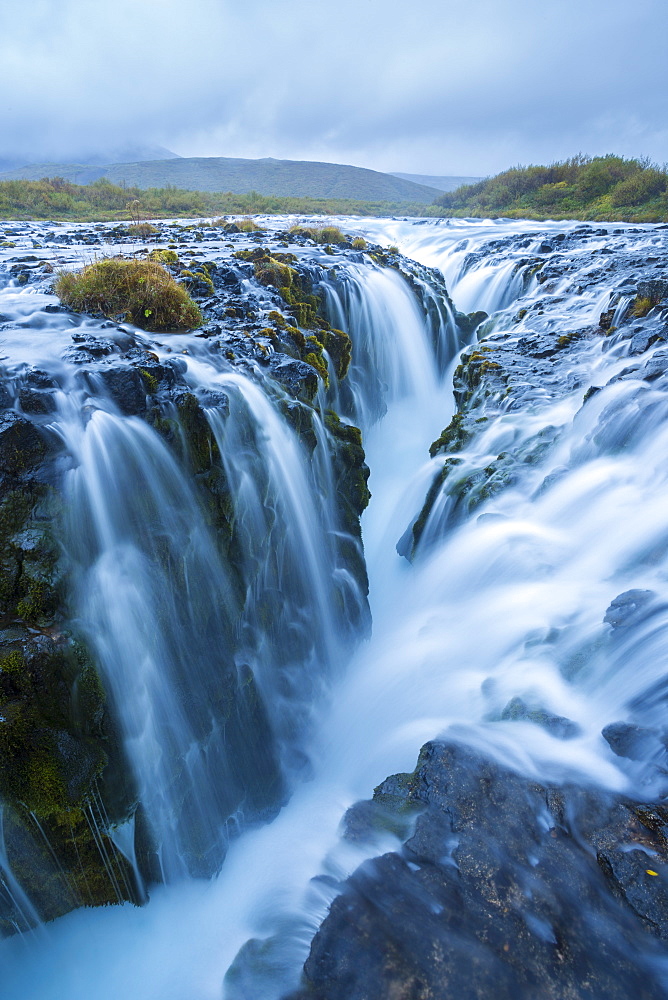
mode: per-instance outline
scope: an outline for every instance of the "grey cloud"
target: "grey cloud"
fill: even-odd
[[[159,142],[184,155],[272,156],[343,161],[378,168],[440,173],[489,173],[512,163],[548,161],[581,151],[644,154],[660,161],[668,159],[666,68],[662,48],[668,18],[663,0],[567,0],[543,6],[527,0],[419,0],[410,7],[396,0],[340,0],[334,5],[305,0],[193,0],[187,5],[177,0],[7,0],[0,8],[0,88],[10,98],[0,105],[0,157],[65,158],[86,150],[110,148],[129,142]]]

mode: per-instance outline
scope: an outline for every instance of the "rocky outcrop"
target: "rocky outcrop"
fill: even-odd
[[[653,960],[661,953],[658,942],[668,940],[668,811],[662,806],[645,806],[595,789],[537,783],[458,742],[431,742],[422,749],[415,772],[390,777],[375,790],[373,801],[352,807],[346,818],[349,838],[372,839],[376,830],[392,830],[401,842],[397,850],[365,863],[344,885],[313,942],[304,972],[304,985],[290,1000],[384,1000],[388,997],[485,1000],[532,1000],[536,998],[627,998],[631,995],[656,1000],[665,992]]]

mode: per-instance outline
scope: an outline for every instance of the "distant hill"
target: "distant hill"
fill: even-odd
[[[403,179],[414,183],[433,188],[446,192],[455,190],[462,185],[467,185],[475,183],[481,180],[481,177],[465,176],[444,176],[418,175],[396,172],[392,172],[391,176]]]
[[[17,175],[25,169],[31,171],[43,170],[46,166],[50,169],[67,165],[82,168],[94,166],[98,167],[113,163],[175,159],[180,158],[177,154],[161,146],[144,144],[144,145],[125,143],[99,151],[80,149],[57,161],[46,161],[43,154],[19,157],[15,155],[10,157],[4,154],[0,156],[0,173],[12,172]],[[39,179],[46,175],[42,173]]]
[[[438,188],[417,184],[405,179],[364,168],[322,162],[214,157],[198,158],[177,158],[105,165],[45,163],[23,167],[0,174],[0,180],[20,179],[29,180],[58,176],[77,184],[88,184],[103,177],[117,185],[126,185],[143,189],[173,187],[193,191],[247,193],[254,191],[262,195],[397,202],[432,204],[441,192]]]

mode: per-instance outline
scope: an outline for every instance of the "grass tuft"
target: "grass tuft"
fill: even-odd
[[[105,259],[89,265],[79,272],[61,271],[54,285],[54,291],[64,303],[79,312],[100,312],[108,317],[131,323],[147,331],[172,331],[193,329],[201,325],[203,320],[200,310],[190,297],[185,288],[174,280],[164,267],[154,261],[127,260],[115,257]]]
[[[347,237],[337,226],[312,227],[296,225],[290,228],[290,232],[296,235],[300,235],[311,239],[318,244],[339,244],[347,242]]]
[[[154,235],[159,233],[159,229],[150,223],[144,222],[140,222],[138,223],[134,223],[128,226],[127,231],[128,235],[144,237]]]

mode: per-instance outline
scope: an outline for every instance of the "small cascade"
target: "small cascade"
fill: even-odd
[[[331,459],[325,439],[316,446],[319,456],[309,454],[265,390],[242,375],[222,374],[215,376],[215,386],[229,398],[229,414],[213,407],[205,410],[217,444],[233,511],[234,535],[234,559],[243,584],[243,609],[237,629],[237,659],[249,664],[268,713],[286,772],[303,767],[303,747],[311,713],[341,662],[354,633],[352,626],[363,618],[364,597],[355,578],[346,571],[345,557],[337,544],[344,535],[332,501]],[[324,433],[323,425],[315,413],[310,415],[316,428]]]
[[[66,543],[76,568],[76,602],[81,622],[95,648],[125,736],[126,752],[134,768],[142,810],[152,838],[160,877],[168,878],[218,865],[228,838],[228,816],[265,796],[264,784],[277,781],[267,734],[248,739],[244,718],[227,719],[226,700],[246,695],[248,719],[256,714],[252,677],[234,662],[232,635],[237,603],[228,573],[205,526],[196,499],[182,472],[157,434],[141,420],[119,416],[102,408],[82,408],[78,399],[63,397],[58,427],[76,464],[68,474],[69,524]]]
[[[393,269],[350,266],[336,283],[323,285],[332,324],[348,331],[353,345],[353,356],[345,387],[341,389],[343,412],[363,429],[367,429],[385,413],[389,402],[408,397],[429,401],[437,397],[440,378],[439,358],[445,353],[441,343],[444,336],[451,335],[451,328],[439,313],[438,328],[432,332],[426,323],[420,302],[406,281]]]
[[[39,914],[13,872],[12,867],[9,861],[5,839],[5,811],[7,807],[0,803],[0,901],[3,910],[9,913],[9,919],[12,925],[17,932],[33,931],[41,926],[41,919]]]

